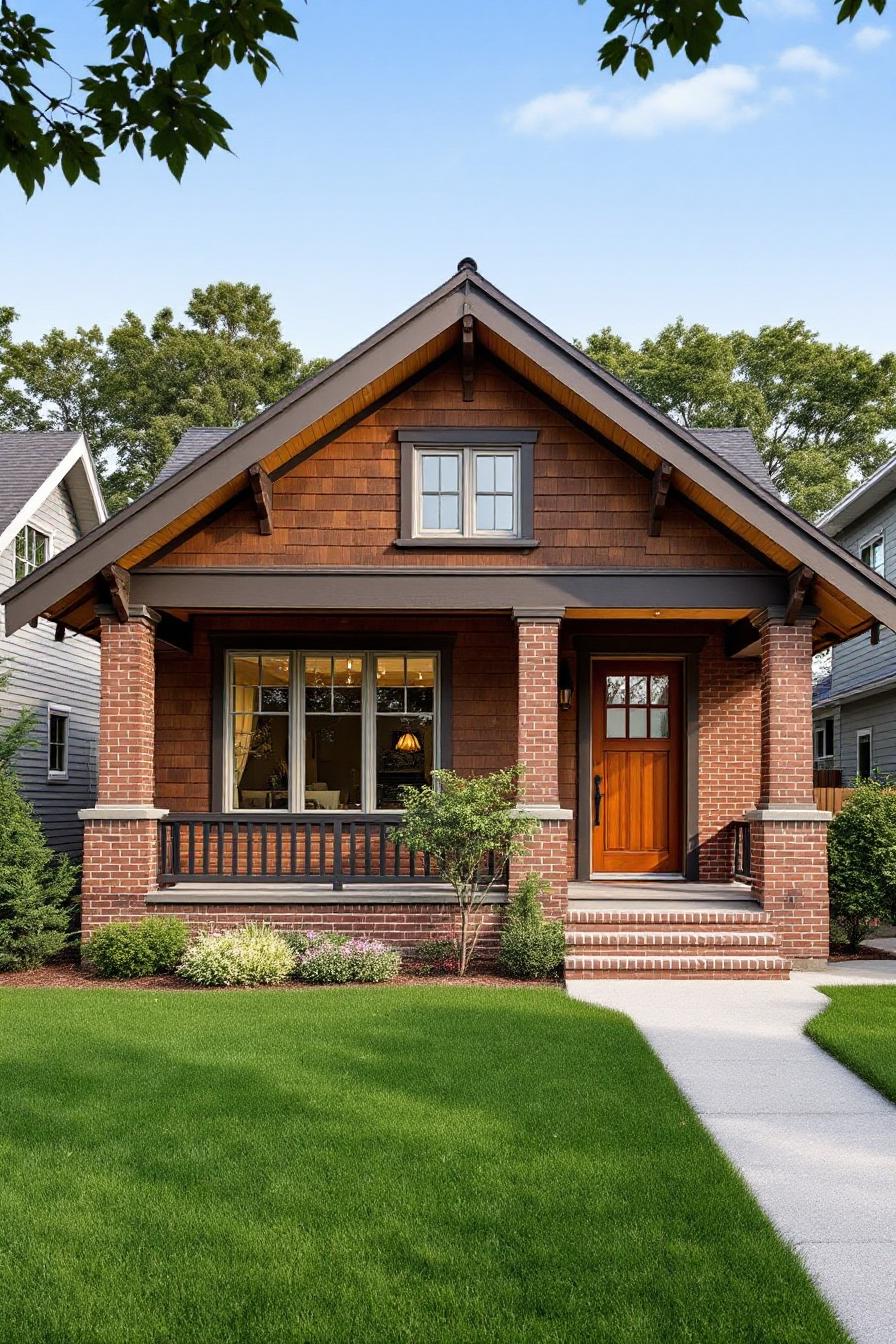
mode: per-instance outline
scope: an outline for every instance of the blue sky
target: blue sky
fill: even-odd
[[[261,89],[242,71],[219,79],[218,103],[233,125],[232,154],[191,161],[179,186],[161,166],[112,155],[99,185],[67,187],[60,176],[27,204],[10,178],[0,176],[0,300],[20,311],[19,335],[38,335],[50,325],[111,324],[129,307],[148,318],[162,304],[181,308],[192,286],[226,278],[256,281],[273,293],[286,332],[307,354],[336,356],[450,274],[461,255],[473,254],[485,275],[569,338],[608,324],[637,341],[677,315],[724,329],[803,317],[828,339],[859,343],[877,352],[896,347],[896,180],[892,131],[896,120],[896,12],[835,27],[830,0],[745,0],[750,22],[726,21],[722,46],[707,68],[665,60],[646,86],[629,73],[612,78],[596,68],[605,3],[547,0],[295,0],[301,41],[277,45],[283,71]],[[85,0],[32,0],[30,8],[57,29],[59,56],[70,68],[99,57],[101,30]]]

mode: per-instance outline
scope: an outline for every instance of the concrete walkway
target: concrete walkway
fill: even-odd
[[[896,1108],[803,1036],[803,1026],[829,1002],[814,986],[831,983],[896,983],[896,962],[867,961],[833,965],[828,971],[793,973],[789,981],[578,981],[568,985],[571,996],[626,1013],[634,1020],[724,1151],[741,1172],[777,1229],[797,1250],[816,1283],[858,1344],[892,1344],[896,1337]]]

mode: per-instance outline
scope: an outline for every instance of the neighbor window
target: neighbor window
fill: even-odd
[[[68,778],[69,734],[69,723],[70,711],[66,708],[55,706],[48,706],[47,757],[48,780],[63,780]]]
[[[860,730],[857,734],[857,777],[864,779],[870,778],[873,770],[872,751],[872,729]]]
[[[884,541],[881,535],[864,542],[860,550],[860,557],[863,563],[882,575],[884,571]]]
[[[353,811],[392,810],[400,806],[401,786],[429,784],[437,761],[438,655],[424,652],[372,652],[360,650],[270,653],[232,652],[228,657],[228,686],[226,766],[225,796],[234,810]]]
[[[834,757],[834,722],[832,717],[816,722],[814,730],[815,761]]]
[[[472,431],[434,430],[398,431],[402,447],[402,509],[400,545],[496,545],[533,544],[532,460],[535,431],[490,430]]]
[[[15,576],[16,582],[25,577],[50,557],[50,540],[49,535],[27,524],[17,535],[15,541]]]

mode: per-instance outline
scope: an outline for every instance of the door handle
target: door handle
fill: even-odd
[[[601,789],[602,778],[600,774],[594,775],[594,826],[600,826],[600,820],[601,804],[603,795]]]

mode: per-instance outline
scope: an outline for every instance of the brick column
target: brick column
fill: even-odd
[[[144,607],[133,609],[126,623],[101,607],[100,714],[97,805],[78,813],[84,823],[84,850],[82,880],[82,933],[86,938],[97,925],[115,919],[137,919],[146,914],[143,897],[157,885],[157,822],[166,812],[153,806],[154,785],[155,613]]]
[[[814,612],[807,612],[792,624],[786,624],[783,611],[768,609],[757,623],[760,630],[762,666],[761,712],[760,793],[756,809],[746,815],[751,824],[751,856],[754,893],[777,925],[782,951],[797,965],[817,965],[828,960],[829,919],[827,872],[827,825],[831,815],[817,810],[813,794],[811,658]]]
[[[559,630],[562,610],[514,611],[518,629],[518,738],[517,757],[524,770],[521,792],[521,808],[541,820],[541,829],[530,843],[526,854],[512,866],[511,887],[515,889],[521,877],[530,872],[536,872],[550,883],[550,893],[543,900],[546,913],[553,917],[566,917],[567,907],[569,828],[573,813],[560,807],[558,759],[558,656]]]

